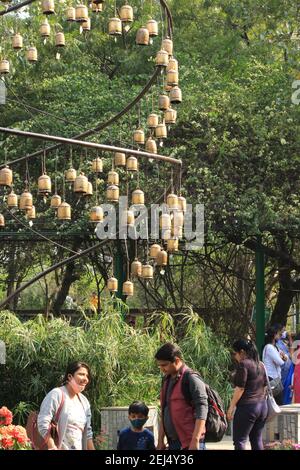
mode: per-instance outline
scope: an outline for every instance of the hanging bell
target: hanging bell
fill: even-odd
[[[13,177],[12,170],[7,166],[6,166],[0,170],[0,186],[6,186],[10,187],[11,186],[13,181]]]
[[[117,167],[122,167],[126,166],[126,157],[125,153],[117,152],[114,155],[114,165]]]
[[[131,281],[127,281],[123,283],[122,292],[123,295],[129,297],[129,296],[133,296],[134,292],[134,286],[132,282]]]
[[[179,68],[178,63],[178,61],[173,57],[172,56],[169,60],[169,62],[167,68],[167,72],[171,71],[172,70],[176,71],[178,73]]]
[[[119,200],[119,187],[115,185],[109,185],[106,192],[107,198],[107,200],[110,202],[118,202]]]
[[[89,18],[88,17],[86,21],[82,22],[81,27],[82,25],[82,30],[85,31],[90,31],[91,29],[91,19]]]
[[[103,160],[98,157],[92,161],[92,171],[98,173],[102,173],[103,171]]]
[[[22,210],[30,210],[33,204],[33,198],[31,193],[27,190],[25,190],[21,195],[19,201],[19,209]]]
[[[13,208],[18,207],[18,197],[14,192],[12,189],[11,193],[8,194],[7,199],[7,204],[9,208]]]
[[[32,46],[28,48],[26,52],[26,55],[28,62],[33,63],[37,61],[38,59],[38,55],[36,47]]]
[[[77,5],[75,8],[75,18],[76,22],[81,22],[79,23],[86,22],[88,18],[88,10],[86,6],[84,5]]]
[[[40,32],[41,37],[46,38],[50,36],[50,34],[51,30],[50,25],[47,19],[47,17],[41,25],[39,30]]]
[[[166,111],[169,107],[170,109],[170,101],[169,97],[165,94],[162,94],[159,96],[159,100],[158,104],[159,108],[161,111]]]
[[[136,257],[135,259],[131,264],[131,276],[134,277],[140,277],[142,273],[142,264]]]
[[[178,196],[174,194],[169,194],[167,197],[167,205],[170,210],[178,210]]]
[[[51,181],[50,177],[46,174],[44,174],[40,176],[38,180],[38,193],[41,195],[46,195],[49,193],[51,193]]]
[[[183,196],[179,196],[178,198],[178,202],[179,208],[184,214],[186,212],[187,204],[186,200]]]
[[[156,141],[152,138],[150,136],[146,142],[145,149],[147,152],[157,154],[157,146]]]
[[[73,168],[71,168],[65,171],[65,178],[66,182],[71,183],[75,182],[77,175],[77,171]]]
[[[178,209],[174,210],[174,213],[171,215],[173,216],[172,221],[172,226],[178,226],[182,227],[184,224],[184,213],[179,208],[179,204],[177,205]]]
[[[166,251],[162,250],[157,254],[156,260],[156,264],[159,266],[166,266],[168,262],[168,253]]]
[[[72,22],[76,21],[76,12],[74,7],[71,6],[67,8],[65,12],[66,18],[68,22]]]
[[[34,205],[31,208],[26,211],[26,217],[31,220],[36,218],[36,209]]]
[[[10,65],[8,60],[4,59],[0,61],[0,74],[8,74],[10,70]]]
[[[93,222],[97,223],[102,221],[104,217],[104,215],[103,210],[101,206],[96,206],[92,208],[90,212],[90,221]]]
[[[92,12],[94,13],[98,13],[103,11],[103,4],[101,3],[92,2]]]
[[[154,37],[158,36],[158,24],[156,20],[152,19],[151,19],[147,21],[146,28],[148,29],[149,35],[150,37]]]
[[[169,108],[164,112],[164,120],[166,124],[175,124],[176,122],[177,116],[177,112],[175,109]]]
[[[169,95],[170,102],[174,104],[180,104],[182,101],[182,94],[181,89],[177,86],[176,86],[172,88]]]
[[[5,219],[3,215],[1,213],[0,215],[0,225],[1,229],[3,227],[5,227]]]
[[[156,138],[160,139],[164,139],[167,138],[167,129],[165,124],[164,122],[159,124],[158,125],[155,130],[155,134]]]
[[[144,132],[142,129],[136,129],[133,134],[133,138],[134,142],[138,144],[139,145],[144,145],[145,141],[145,137]]]
[[[155,259],[156,259],[158,254],[161,250],[161,246],[157,244],[154,244],[150,246],[150,252],[149,254],[150,258]]]
[[[48,15],[53,14],[55,13],[54,4],[54,0],[42,0],[42,8],[43,14]]]
[[[167,240],[167,251],[173,253],[178,251],[179,247],[179,243],[178,239],[172,238],[171,238]]]
[[[122,23],[120,19],[118,18],[110,18],[109,20],[108,31],[109,35],[114,36],[118,36],[122,34]]]
[[[142,266],[142,272],[141,277],[146,280],[153,279],[153,267],[151,265],[147,264]]]
[[[58,47],[64,47],[65,45],[65,37],[63,32],[58,32],[57,34],[56,32],[55,39],[55,46]]]
[[[110,292],[117,292],[118,290],[118,280],[116,278],[112,277],[108,279],[107,283],[107,287]]]
[[[145,201],[145,199],[144,192],[139,189],[136,189],[136,190],[132,192],[132,205],[144,205]]]
[[[127,158],[126,165],[126,169],[129,171],[134,172],[138,171],[138,161],[136,157],[132,156],[131,156]]]
[[[57,211],[57,218],[60,220],[70,220],[71,218],[71,207],[68,203],[64,202],[63,202],[58,206]]]
[[[152,113],[148,116],[147,121],[147,126],[151,129],[155,129],[158,124],[159,120],[159,116],[157,114],[153,113]]]
[[[93,187],[91,182],[88,182],[87,189],[86,193],[83,194],[84,197],[88,196],[92,196],[93,194]]]
[[[145,46],[149,45],[149,40],[150,38],[148,29],[143,26],[144,27],[139,28],[136,35],[136,44],[139,45]]]
[[[107,178],[108,185],[114,185],[118,186],[119,184],[119,175],[115,170],[114,172],[113,170],[108,173],[108,180]]]
[[[13,49],[18,50],[22,49],[23,45],[23,37],[18,33],[17,33],[13,36],[12,41],[12,45]]]
[[[157,52],[155,62],[157,66],[167,67],[169,62],[169,56],[168,52],[162,49],[163,50],[161,50]]]
[[[54,209],[56,209],[60,206],[61,202],[61,198],[58,194],[54,194],[51,198],[50,203],[50,207]]]
[[[135,225],[135,219],[134,212],[130,210],[125,210],[122,214],[122,225],[133,226]]]
[[[125,23],[129,23],[133,22],[133,9],[130,5],[126,4],[125,3],[120,9],[119,15],[122,22]]]
[[[170,57],[171,56],[173,55],[173,41],[168,37],[167,37],[162,41],[162,45],[161,49],[166,50]]]
[[[83,174],[85,173],[80,173],[80,175],[76,177],[74,184],[74,192],[79,194],[83,194],[87,192],[88,190],[88,178]]]
[[[167,72],[167,85],[172,86],[170,87],[178,86],[179,80],[178,75],[178,71],[174,70],[176,69],[172,69]]]

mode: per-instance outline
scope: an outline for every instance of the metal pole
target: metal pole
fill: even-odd
[[[88,148],[94,148],[99,149],[103,151],[115,152],[119,152],[132,155],[139,157],[145,157],[149,159],[153,159],[160,160],[170,163],[182,166],[182,161],[171,157],[159,155],[147,152],[137,150],[106,145],[67,138],[62,137],[30,132],[7,128],[0,127],[0,132],[6,133],[28,138],[38,139],[59,142],[69,145],[80,146]],[[13,162],[14,163],[21,162],[19,161],[29,158],[25,156]],[[8,161],[7,165],[11,165],[13,163]],[[0,168],[6,165],[1,164]]]
[[[256,250],[255,256],[256,260],[256,342],[259,353],[261,355],[264,344],[265,330],[265,291],[264,268],[264,254],[263,249],[261,243],[261,238],[258,238],[258,244]]]

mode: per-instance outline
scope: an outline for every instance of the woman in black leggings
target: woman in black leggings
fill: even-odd
[[[227,417],[229,421],[233,419],[233,438],[235,450],[245,450],[246,444],[249,437],[252,450],[263,450],[262,433],[266,421],[267,415],[266,388],[267,382],[265,370],[263,364],[259,362],[258,352],[255,345],[252,341],[240,339],[233,344],[233,354],[238,364],[234,379],[234,393],[227,413]]]

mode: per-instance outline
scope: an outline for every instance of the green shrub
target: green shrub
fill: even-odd
[[[99,412],[101,407],[112,406],[126,406],[136,399],[144,400],[148,404],[158,404],[159,392],[161,380],[159,372],[154,360],[154,354],[164,341],[176,341],[176,333],[173,320],[167,313],[157,314],[151,319],[148,327],[138,325],[134,328],[123,321],[120,312],[122,305],[108,301],[100,317],[82,317],[80,324],[74,327],[64,318],[53,318],[47,321],[43,316],[39,315],[34,319],[23,323],[13,314],[7,311],[0,312],[0,339],[6,343],[7,363],[0,366],[0,404],[18,410],[20,423],[25,420],[27,411],[38,407],[47,392],[60,383],[67,364],[74,360],[81,360],[90,364],[93,378],[87,392],[92,407],[95,427],[100,428]],[[228,351],[222,343],[203,322],[200,317],[192,312],[181,317],[179,346],[182,348],[187,364],[201,372],[205,380],[218,390],[223,398],[227,399],[229,393],[227,380],[229,357]]]

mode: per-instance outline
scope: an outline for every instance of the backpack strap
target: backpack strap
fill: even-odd
[[[65,395],[62,389],[63,388],[60,388],[62,396],[61,395],[61,399],[59,407],[55,415],[55,417],[53,421],[56,425],[58,423],[61,412],[64,405],[65,399]]]

